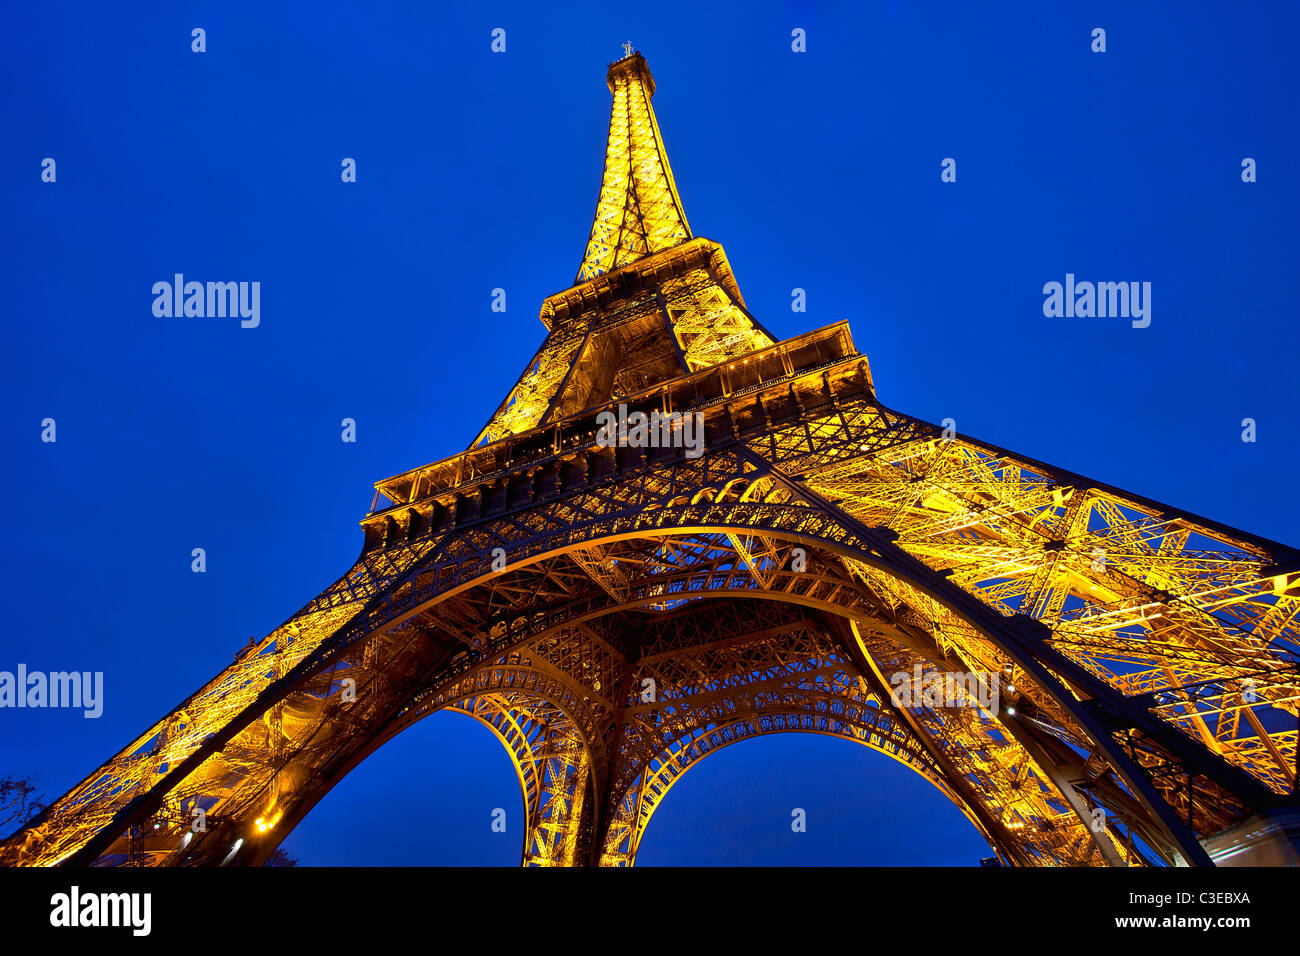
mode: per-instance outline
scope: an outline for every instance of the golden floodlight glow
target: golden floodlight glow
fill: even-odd
[[[1210,865],[1213,841],[1294,797],[1300,667],[1277,649],[1300,646],[1300,551],[939,427],[884,405],[845,320],[778,342],[749,311],[721,244],[691,233],[651,104],[656,86],[643,57],[631,50],[606,71],[613,103],[595,216],[574,284],[542,301],[543,342],[467,450],[377,482],[359,558],[346,573],[131,742],[0,846],[0,865],[214,865],[262,865],[284,832],[259,840],[286,818],[296,823],[354,766],[396,734],[440,710],[466,714],[490,729],[512,759],[522,792],[521,861],[528,865],[630,865],[662,799],[696,763],[732,744],[775,733],[821,733],[860,744],[917,772],[963,814],[1009,866]],[[659,443],[593,444],[598,415],[675,416]],[[179,807],[201,807],[222,824],[215,838],[139,839],[151,819],[177,820]],[[1017,706],[997,712],[975,690],[1005,671]],[[958,705],[895,694],[910,674]],[[700,447],[673,444],[689,421]],[[483,331],[483,349],[494,349],[506,326]],[[826,215],[862,213],[857,195]],[[1103,833],[1093,830],[1092,808],[1108,811]],[[684,108],[717,109],[698,97]]]

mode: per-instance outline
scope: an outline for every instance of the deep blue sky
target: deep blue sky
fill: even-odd
[[[558,5],[160,3],[12,5],[0,36],[0,244],[8,344],[0,357],[7,602],[0,668],[105,671],[107,711],[99,721],[60,711],[0,711],[0,772],[34,776],[50,798],[62,792],[344,571],[356,555],[374,481],[465,448],[544,336],[535,314],[544,296],[572,283],[594,213],[610,102],[603,71],[629,38],[647,57],[659,85],[654,104],[692,229],[725,245],[751,310],[780,338],[848,318],[885,403],[932,421],[953,417],[960,431],[1281,541],[1300,543],[1294,403],[1297,180],[1295,5],[1278,4],[894,3],[634,4],[567,10]],[[972,863],[989,851],[965,819],[928,785],[884,756],[826,737],[784,736],[733,746],[689,773],[667,798],[643,842],[642,863]],[[490,833],[492,807],[520,815],[516,778],[499,744],[471,719],[439,714],[389,744],[327,797],[285,845],[305,863],[517,863],[520,832]],[[1141,331],[1118,319],[1045,319],[1041,287],[1070,271],[1082,279],[1152,281],[1153,324]],[[262,282],[262,326],[245,331],[234,320],[154,318],[150,287],[179,271],[194,279]],[[789,833],[792,806],[809,810],[808,833]],[[357,158],[359,182],[340,183],[341,158]],[[208,573],[190,573],[191,548],[207,548]],[[507,29],[507,54],[489,52],[491,28]],[[189,52],[192,27],[206,28],[208,53]],[[1241,183],[1240,161],[1258,160],[1259,183]],[[42,418],[57,419],[58,444],[40,442]],[[340,442],[341,418],[358,421],[359,442]],[[942,158],[957,158],[958,182],[940,183]],[[808,313],[791,313],[791,288],[807,289]],[[1090,30],[1107,29],[1108,52],[1090,53]],[[808,31],[808,53],[790,52],[792,28]],[[1240,441],[1242,418],[1258,420],[1258,443]],[[508,312],[489,311],[492,288],[507,289]],[[39,181],[45,156],[57,159],[57,183]]]

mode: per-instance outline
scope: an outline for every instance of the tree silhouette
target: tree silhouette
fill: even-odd
[[[0,836],[7,834],[10,830],[25,822],[43,810],[45,806],[44,795],[35,795],[35,787],[29,778],[17,778],[6,776],[0,778]]]

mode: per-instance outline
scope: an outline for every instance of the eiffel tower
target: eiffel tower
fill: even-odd
[[[909,417],[882,404],[845,321],[778,342],[749,312],[721,245],[691,233],[651,104],[656,85],[642,55],[629,49],[606,73],[613,102],[596,216],[574,284],[542,302],[543,345],[467,451],[378,482],[357,563],[320,594],[2,844],[0,862],[31,865],[260,865],[331,787],[394,735],[440,709],[469,715],[492,730],[515,762],[526,812],[525,865],[631,865],[657,805],[690,767],[729,744],[779,732],[821,733],[857,742],[901,762],[939,788],[985,837],[1003,865],[1203,865],[1296,861],[1299,553],[1288,547]],[[600,424],[621,410],[627,422],[677,421],[663,442],[611,438]],[[695,449],[684,442],[688,423],[701,427]]]

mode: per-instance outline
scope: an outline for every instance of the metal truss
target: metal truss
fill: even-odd
[[[604,171],[593,227],[575,285],[625,265],[648,254],[670,248],[692,236],[673,179],[651,103],[655,85],[644,59],[638,52],[615,63],[608,72],[607,81],[613,97]]]
[[[527,819],[521,858],[526,865],[632,865],[653,813],[682,774],[719,748],[768,733],[811,732],[852,740],[916,770],[955,804],[1008,865],[1210,865],[1205,842],[1253,817],[1296,803],[1300,555],[1293,549],[926,423],[884,406],[844,322],[778,343],[748,314],[720,245],[690,236],[649,104],[654,83],[639,53],[609,68],[615,100],[600,204],[578,285],[547,299],[541,314],[550,334],[526,372],[467,452],[378,482],[360,557],[347,573],[0,846],[0,863],[38,865],[258,865],[334,784],[391,737],[443,708],[476,718],[501,740],[518,772]],[[597,445],[596,416],[621,404],[633,410],[699,414],[704,452]],[[978,674],[1001,687],[1001,707],[970,695],[958,700],[895,699],[897,675]]]

